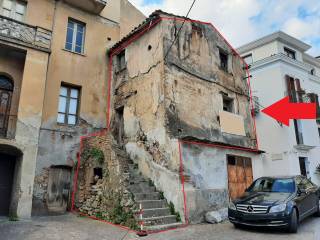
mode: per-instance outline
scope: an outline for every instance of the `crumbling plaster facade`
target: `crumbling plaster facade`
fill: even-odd
[[[43,108],[44,91],[48,58],[48,53],[28,48],[21,47],[11,49],[7,51],[4,50],[0,57],[0,73],[4,74],[12,79],[14,86],[12,101],[10,112],[13,121],[9,123],[10,131],[7,139],[0,139],[1,153],[8,153],[16,157],[15,164],[15,169],[9,214],[13,215],[17,215],[22,218],[29,217],[31,213],[34,173],[38,148],[38,140],[41,123],[41,119]],[[31,86],[37,86],[36,90]],[[9,56],[12,55],[15,59]]]
[[[179,175],[180,161],[178,139],[189,139],[246,148],[256,148],[256,143],[248,97],[249,91],[247,83],[244,79],[246,75],[242,61],[233,52],[220,35],[209,25],[186,21],[175,43],[171,46],[182,23],[180,20],[162,20],[159,24],[125,48],[125,68],[119,68],[120,55],[113,57],[112,99],[112,115],[111,126],[114,130],[119,128],[119,119],[117,109],[123,109],[124,144],[127,152],[133,161],[139,164],[139,168],[145,176],[152,179],[158,189],[161,189],[168,200],[173,202],[177,210],[184,216],[182,187]],[[204,211],[226,206],[228,199],[226,163],[226,155],[229,151],[216,148],[209,150],[198,148],[201,153],[201,157],[197,156],[189,145],[182,144],[183,159],[187,159],[187,163],[184,173],[191,176],[191,182],[186,184],[187,202],[188,221],[197,222],[202,221]],[[222,132],[220,127],[219,116],[223,108],[222,93],[234,100],[234,115],[242,116],[245,132],[243,136]],[[228,54],[228,72],[220,70],[219,48]],[[193,165],[202,161],[201,168],[207,165],[208,171],[197,172]],[[145,24],[149,24],[161,16],[168,17],[165,13],[157,12]],[[205,183],[199,185],[196,179],[192,178],[193,174],[199,174]],[[257,156],[243,151],[236,151],[237,155],[249,156],[254,158]],[[217,187],[209,182],[219,179]],[[209,159],[205,151],[212,152]]]
[[[95,132],[100,131],[106,127],[106,117],[105,113],[107,94],[107,82],[108,62],[105,56],[107,49],[120,39],[120,31],[124,34],[128,33],[132,27],[144,19],[144,15],[125,0],[121,0],[121,4],[114,0],[109,2],[101,13],[97,15],[84,11],[62,1],[57,2],[52,6],[51,21],[51,27],[53,31],[53,37],[51,47],[50,61],[48,65],[48,74],[45,93],[44,106],[44,110],[39,138],[39,148],[37,160],[33,206],[34,214],[45,214],[47,210],[47,195],[48,169],[52,166],[68,166],[73,167],[79,151],[79,147],[80,137]],[[57,123],[57,114],[58,108],[60,87],[62,83],[81,88],[80,93],[80,99],[78,113],[78,123],[74,126],[62,125]],[[86,27],[85,34],[85,42],[83,54],[78,54],[65,50],[65,45],[67,30],[67,24],[69,18],[75,19],[84,23]],[[129,25],[122,27],[122,21],[127,21],[127,17],[131,17]]]

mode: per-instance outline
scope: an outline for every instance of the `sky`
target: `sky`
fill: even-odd
[[[242,45],[276,31],[281,30],[307,43],[313,47],[307,52],[314,56],[320,56],[320,0],[197,0],[189,16],[190,18],[212,23],[234,47],[238,47]],[[147,16],[156,9],[160,9],[167,12],[179,15],[185,15],[194,0],[128,0]]]

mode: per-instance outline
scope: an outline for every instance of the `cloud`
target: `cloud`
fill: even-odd
[[[237,47],[278,30],[282,30],[293,36],[302,40],[314,46],[309,53],[316,55],[320,55],[320,1],[318,0],[259,0],[197,0],[191,13],[190,18],[211,22],[216,26],[233,46]],[[156,9],[161,9],[165,11],[179,15],[185,15],[187,12],[193,0],[129,0],[145,14],[148,15]]]

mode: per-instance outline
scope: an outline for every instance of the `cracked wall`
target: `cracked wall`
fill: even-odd
[[[254,133],[252,125],[253,123],[249,108],[249,104],[248,99],[249,91],[246,80],[242,80],[246,75],[243,65],[239,57],[235,56],[221,37],[208,25],[192,23],[187,23],[182,29],[177,43],[171,49],[167,57],[167,63],[165,66],[165,105],[167,121],[167,127],[172,137],[181,138],[187,137],[238,146],[247,147],[255,147]],[[233,99],[234,113],[243,117],[245,126],[246,137],[228,134],[221,131],[219,113],[222,109],[222,98],[223,94]],[[173,22],[166,21],[165,23],[171,31],[166,31],[164,46],[165,51],[169,48],[173,34],[180,25],[174,27]],[[228,72],[222,71],[220,67],[219,48],[228,53]]]
[[[119,70],[118,66],[119,60],[117,56],[113,57],[112,116],[116,108],[123,108],[124,128],[124,142],[128,153],[133,161],[139,164],[139,168],[143,174],[154,182],[157,188],[163,191],[166,198],[173,203],[183,217],[183,199],[179,173],[179,158],[178,139],[189,139],[243,147],[255,147],[255,141],[249,108],[248,89],[247,83],[243,79],[245,72],[239,58],[233,55],[232,51],[218,34],[210,26],[189,22],[185,23],[175,44],[171,45],[182,23],[181,21],[165,20],[159,24],[125,49],[126,69]],[[222,132],[219,121],[219,111],[223,110],[222,101],[223,94],[234,99],[234,113],[242,116],[244,120],[245,136],[239,136]],[[192,215],[191,221],[201,221],[201,214],[217,206],[224,207],[228,197],[227,187],[218,188],[218,197],[211,199],[215,204],[208,204],[208,199],[202,195],[212,195],[212,188],[205,187],[200,190],[191,184],[189,184],[188,194],[202,203],[200,211]],[[229,53],[229,68],[227,73],[220,69],[219,48]],[[226,165],[226,159],[213,159],[218,166],[222,167]],[[219,177],[214,175],[208,179],[209,172],[201,172],[203,178],[212,180]],[[191,161],[205,161],[204,158],[191,157]],[[190,211],[195,211],[196,204],[190,204]],[[226,185],[226,172],[222,172],[224,184]],[[190,151],[187,155],[192,155]],[[245,153],[240,151],[240,155]]]

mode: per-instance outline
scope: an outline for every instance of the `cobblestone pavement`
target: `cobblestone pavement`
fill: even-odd
[[[225,223],[217,225],[204,224],[198,225],[194,225],[179,229],[150,235],[146,237],[140,238],[133,233],[127,232],[126,230],[93,220],[69,214],[69,215],[49,217],[39,217],[26,221],[10,222],[0,218],[0,240],[90,240],[135,240],[139,239],[148,240],[227,240],[279,240],[285,239],[300,240],[320,240],[320,218],[309,218],[301,224],[298,234],[288,234],[280,230],[276,231],[271,231],[267,229],[236,229],[229,223]]]

